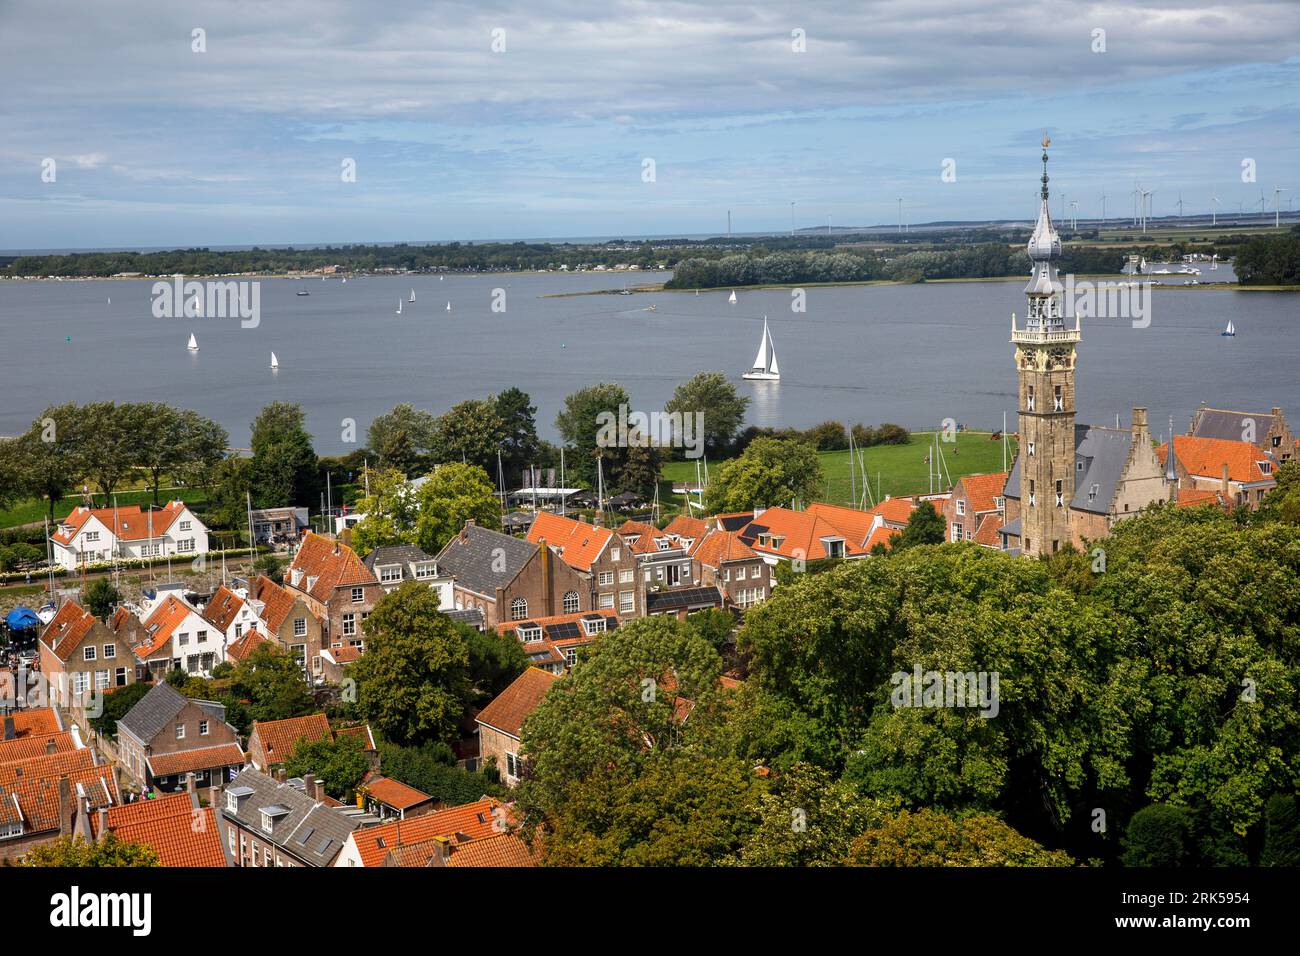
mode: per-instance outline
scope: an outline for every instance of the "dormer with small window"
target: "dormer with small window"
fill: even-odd
[[[844,539],[840,537],[824,537],[818,540],[820,540],[826,552],[827,557],[834,559],[843,558],[845,554]]]
[[[530,622],[517,626],[516,631],[518,638],[525,643],[534,643],[542,640],[542,629],[539,625]]]
[[[262,808],[260,813],[261,821],[261,828],[264,833],[273,834],[276,821],[283,817],[288,816],[290,812],[287,808],[277,805],[273,805]]]
[[[582,625],[585,633],[589,636],[594,636],[606,630],[606,619],[602,616],[596,616],[591,618],[583,618]]]

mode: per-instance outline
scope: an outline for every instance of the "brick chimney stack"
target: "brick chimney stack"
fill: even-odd
[[[67,778],[63,778],[58,781],[59,827],[59,836],[67,836],[71,834],[76,810],[72,797],[70,784]]]
[[[1132,444],[1136,446],[1150,443],[1147,412],[1146,407],[1134,407],[1132,413]]]

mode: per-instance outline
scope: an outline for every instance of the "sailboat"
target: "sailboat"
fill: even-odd
[[[410,293],[409,300],[410,303],[414,303],[416,301],[415,290],[412,288]]]
[[[736,304],[737,298],[734,289],[730,294],[728,301],[731,304]]]
[[[271,352],[270,367],[273,370],[278,370],[279,366],[278,360],[274,352]]]
[[[763,332],[758,351],[751,370],[743,374],[743,378],[747,380],[772,381],[779,381],[780,377],[774,345],[765,315]]]
[[[402,315],[402,301],[399,296],[399,301],[397,310],[396,310],[395,314]]]
[[[297,296],[309,296],[310,293],[305,287],[295,293]]]
[[[446,311],[450,312],[451,310],[452,312],[452,307],[450,301],[448,301],[446,305]]]
[[[1221,334],[1221,336],[1235,336],[1235,328],[1232,321],[1229,320],[1225,329]]]
[[[199,349],[195,335],[192,332],[189,338],[187,347],[190,352],[197,352]]]

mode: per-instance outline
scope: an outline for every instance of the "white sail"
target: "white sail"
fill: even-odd
[[[452,307],[450,301],[448,301],[446,305],[446,311],[451,311]]]
[[[192,332],[189,338],[187,347],[191,351],[198,351],[199,349],[195,335]]]
[[[728,301],[729,303],[734,304],[737,302],[737,298],[734,289],[730,294]]]
[[[415,291],[412,287],[409,298],[409,302],[414,303],[416,300]]]
[[[765,317],[763,333],[753,366],[754,370],[768,370],[769,359],[768,354],[769,332],[766,319]]]
[[[769,331],[767,335],[769,362],[767,369],[772,375],[779,375],[779,368],[775,351],[775,347]]]
[[[399,302],[398,307],[395,314],[402,315],[402,301],[399,297]]]
[[[1232,321],[1230,319],[1225,330],[1225,334],[1231,335],[1235,335],[1235,328]]]
[[[278,360],[273,350],[271,353],[270,368],[274,369],[278,369],[279,365]]]

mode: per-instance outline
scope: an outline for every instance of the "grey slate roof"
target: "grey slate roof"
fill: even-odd
[[[368,555],[363,562],[372,573],[376,573],[376,566],[400,564],[405,569],[409,569],[412,564],[429,561],[433,558],[417,546],[412,544],[378,547]]]
[[[135,737],[143,743],[148,743],[161,731],[170,724],[187,702],[186,698],[164,681],[160,681],[133,706],[117,723],[119,729],[124,727]]]
[[[1263,448],[1274,418],[1271,413],[1249,413],[1219,409],[1199,408],[1194,416],[1194,430],[1192,434],[1196,437],[1237,441],[1243,440],[1246,420],[1253,420],[1257,444]]]
[[[472,525],[468,525],[447,544],[437,558],[439,569],[455,577],[457,585],[480,594],[494,596],[497,587],[507,587],[532,557],[538,553],[539,546],[520,538]]]
[[[238,810],[232,813],[224,797],[220,805],[223,816],[309,865],[323,867],[331,865],[352,831],[360,826],[363,820],[353,818],[324,803],[319,803],[289,782],[281,784],[271,777],[249,767],[236,776],[226,788],[226,793],[237,792],[234,788],[247,788],[251,793],[238,801]],[[286,812],[274,817],[272,832],[268,834],[262,828],[262,809],[278,812],[277,808]]]
[[[453,609],[442,612],[454,621],[467,624],[483,631],[485,624],[485,616],[480,608],[466,608],[464,609]]]
[[[1131,430],[1075,424],[1075,491],[1070,508],[1097,513],[1106,514],[1120,480],[1129,454],[1132,438]],[[1020,471],[1021,453],[1018,451],[1004,487],[1004,497],[1020,501]],[[1097,487],[1095,495],[1089,497],[1094,483]]]

